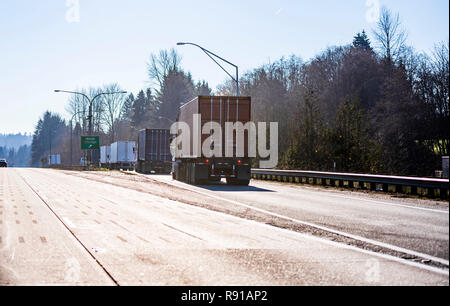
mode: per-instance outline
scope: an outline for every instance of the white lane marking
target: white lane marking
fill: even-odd
[[[236,205],[241,206],[260,212],[284,219],[297,223],[326,231],[343,236],[375,245],[381,247],[404,253],[409,255],[416,256],[426,259],[441,263],[448,266],[450,261],[440,258],[436,257],[426,254],[406,249],[385,243],[369,239],[359,236],[339,231],[326,227],[302,221],[289,217],[275,213],[262,209],[242,203],[232,200],[226,199],[222,197],[200,191],[193,188],[188,188],[192,186],[180,186],[176,185],[171,182],[167,182],[167,183],[190,190],[196,192],[200,194],[224,201],[229,202]]]
[[[72,228],[78,228],[70,221],[72,220],[68,219],[68,217],[62,217],[62,218],[67,225]]]

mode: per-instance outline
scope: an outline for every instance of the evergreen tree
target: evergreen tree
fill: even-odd
[[[195,94],[194,89],[194,84],[191,75],[177,70],[171,70],[164,79],[163,85],[161,89],[160,94],[158,97],[159,105],[158,116],[164,118],[164,122],[161,123],[161,127],[168,127],[170,124],[167,119],[175,122],[180,106],[194,98]]]
[[[209,86],[209,84],[205,81],[198,81],[195,86],[195,95],[200,96],[208,96],[212,95],[212,90]]]
[[[125,100],[121,110],[120,116],[120,120],[122,120],[129,121],[133,107],[133,104],[135,99],[133,94],[131,92],[130,94]]]
[[[323,170],[326,166],[328,152],[326,146],[327,128],[323,121],[322,114],[315,98],[311,95],[307,95],[299,106],[298,110],[297,121],[292,129],[292,142],[286,152],[283,163],[283,167],[305,170],[315,169],[316,170]]]
[[[53,114],[48,111],[44,113],[43,117],[39,119],[33,137],[31,152],[31,165],[36,167],[41,165],[41,159],[52,153],[52,154],[56,153],[56,149],[61,145],[64,138],[67,127],[64,120],[57,114]]]
[[[358,33],[354,38],[353,42],[353,46],[356,48],[358,48],[371,51],[372,49],[371,44],[370,46],[370,41],[364,30],[363,29],[362,33]]]
[[[138,129],[144,126],[144,122],[146,121],[146,115],[148,103],[148,100],[146,95],[142,89],[138,94],[135,100],[134,99],[131,115],[131,124],[134,128]]]
[[[330,142],[333,159],[336,163],[336,168],[338,171],[351,172],[376,172],[376,166],[370,166],[376,159],[370,157],[375,157],[372,153],[376,147],[376,143],[372,143],[370,136],[366,118],[364,111],[361,106],[361,102],[359,96],[355,96],[351,98],[347,97],[337,110],[336,123],[335,129],[330,134]]]

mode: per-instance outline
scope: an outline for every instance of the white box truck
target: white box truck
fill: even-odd
[[[125,142],[116,142],[110,145],[110,151],[110,161],[109,159],[111,169],[134,170],[137,157],[136,152],[136,142],[130,141]]]
[[[111,146],[101,146],[100,151],[100,166],[103,168],[108,168],[110,163]]]
[[[53,154],[48,156],[48,165],[60,165],[61,163],[61,158],[60,154]]]

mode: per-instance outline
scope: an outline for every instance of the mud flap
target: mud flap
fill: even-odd
[[[207,180],[209,179],[209,166],[205,165],[194,165],[194,169],[193,174],[194,181]]]
[[[251,167],[249,166],[239,166],[237,170],[237,179],[240,180],[250,180],[251,178]]]

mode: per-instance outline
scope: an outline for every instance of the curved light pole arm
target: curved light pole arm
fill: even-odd
[[[58,93],[60,92],[81,95],[87,99],[89,103],[89,113],[88,117],[89,121],[89,133],[88,131],[89,136],[92,136],[92,102],[97,98],[102,95],[112,94],[121,93],[126,93],[126,91],[117,92],[105,93],[101,93],[97,95],[92,99],[89,98],[86,94],[78,92],[61,90],[54,90],[54,92]],[[71,143],[72,141],[72,124],[73,118],[76,114],[75,113],[71,120]],[[71,144],[71,166],[72,164],[72,142]]]
[[[87,95],[83,93],[70,91],[60,90],[55,90],[56,93],[62,92],[65,93],[76,94],[84,96],[88,101],[90,103],[91,101]]]
[[[235,83],[236,83],[237,91],[237,96],[239,96],[239,71],[238,66],[228,61],[214,53],[196,44],[188,42],[178,42],[177,45],[190,45],[195,46],[199,48],[209,57],[229,76],[230,76]],[[236,78],[235,78],[221,65],[213,58],[213,56],[219,59],[232,66],[236,69]]]
[[[103,95],[121,94],[125,94],[128,92],[124,91],[119,91],[121,92],[114,92],[102,93],[98,94],[91,99],[91,103],[93,103],[94,100],[99,97]]]
[[[93,101],[97,98],[102,95],[108,95],[122,93],[124,94],[128,92],[124,91],[116,92],[104,93],[97,94],[94,98],[90,99],[87,95],[83,93],[70,91],[60,90],[56,90],[54,91],[58,93],[60,92],[74,94],[76,94],[84,96],[89,102],[89,116],[88,114],[89,120],[89,134],[91,137],[92,131],[92,107]]]

